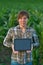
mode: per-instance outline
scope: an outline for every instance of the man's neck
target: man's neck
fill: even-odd
[[[21,28],[22,32],[25,32],[26,30],[26,25],[25,27],[21,27],[20,25],[20,30]]]

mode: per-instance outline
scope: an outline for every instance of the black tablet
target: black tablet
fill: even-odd
[[[23,39],[14,39],[14,49],[17,51],[22,51],[27,50],[31,50],[31,39],[25,38],[21,38]]]

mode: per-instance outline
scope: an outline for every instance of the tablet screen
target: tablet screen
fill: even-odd
[[[17,51],[27,50],[31,50],[31,39],[25,38],[21,38],[23,39],[14,39],[14,49]]]

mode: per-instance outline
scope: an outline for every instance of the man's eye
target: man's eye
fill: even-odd
[[[25,17],[24,19],[26,19]]]

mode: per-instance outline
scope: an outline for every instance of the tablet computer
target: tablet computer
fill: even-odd
[[[14,39],[14,50],[19,51],[30,50],[31,50],[31,39],[25,38],[21,38],[23,39]]]

